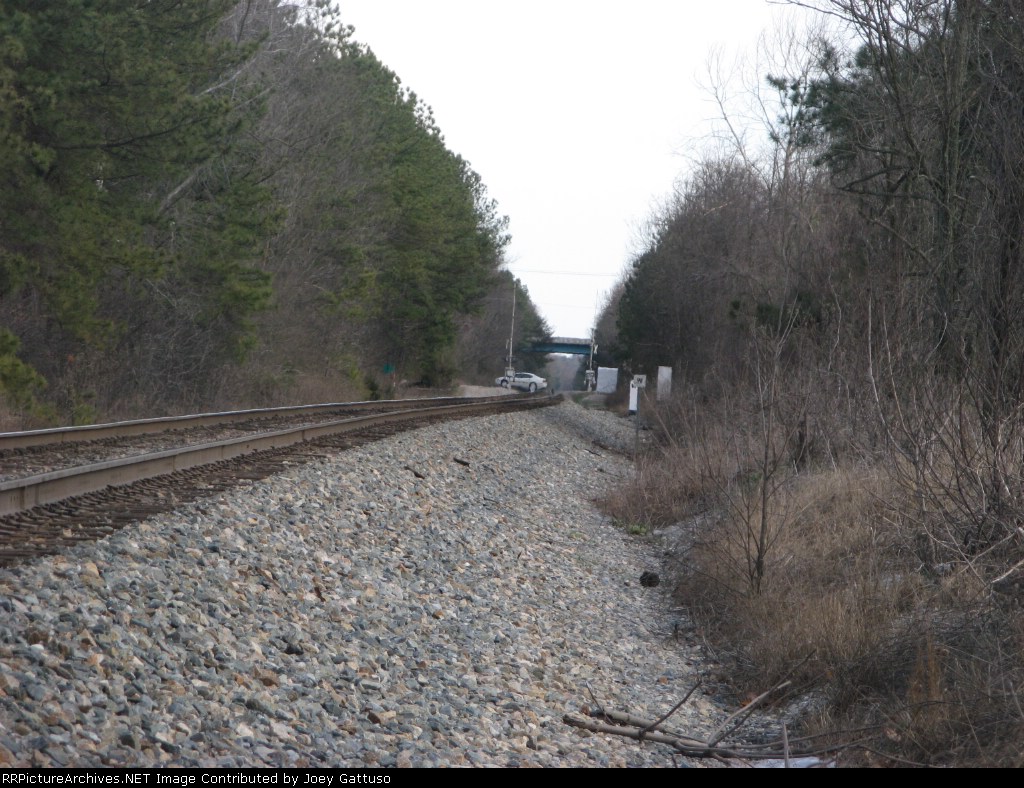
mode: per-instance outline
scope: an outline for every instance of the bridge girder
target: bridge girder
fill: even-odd
[[[546,354],[551,353],[577,355],[590,355],[593,343],[588,339],[581,339],[556,337],[548,341],[544,341],[531,343],[530,350],[535,353],[541,353]]]

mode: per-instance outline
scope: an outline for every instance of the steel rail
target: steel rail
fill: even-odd
[[[379,425],[418,420],[431,416],[444,416],[482,411],[502,405],[510,410],[552,404],[560,399],[560,394],[544,397],[516,398],[499,397],[445,405],[397,410],[304,426],[113,460],[16,479],[0,483],[0,516],[17,513],[31,508],[115,486],[123,485],[197,466],[218,462],[258,451],[281,448],[332,435],[360,430]]]
[[[231,411],[164,417],[97,424],[0,433],[0,451],[91,441],[105,438],[144,435],[211,425],[228,424],[265,418],[301,416],[341,410],[366,410],[384,407],[402,407],[408,410],[433,406],[424,403],[442,405],[469,402],[491,402],[507,399],[506,395],[483,398],[467,398],[451,397],[393,400],[381,400],[317,404]]]

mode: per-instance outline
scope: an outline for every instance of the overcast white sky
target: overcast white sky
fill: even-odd
[[[735,56],[753,52],[760,34],[793,9],[762,0],[337,0],[341,20],[432,109],[449,148],[470,163],[510,221],[509,269],[522,281],[556,336],[588,337],[599,305],[636,250],[637,229],[669,192],[718,112],[706,89],[708,56],[718,50],[729,63]]]

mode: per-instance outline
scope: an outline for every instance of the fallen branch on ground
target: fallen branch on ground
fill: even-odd
[[[563,716],[563,722],[568,725],[593,732],[620,736],[638,741],[646,741],[668,745],[684,756],[694,758],[761,760],[784,760],[788,758],[819,756],[845,749],[848,745],[803,748],[786,746],[781,740],[762,744],[744,744],[736,745],[722,744],[710,745],[705,741],[678,733],[659,730],[648,730],[649,721],[634,717],[627,713],[604,709],[596,709],[589,712],[592,717],[629,719],[648,724],[642,725],[603,722],[578,714],[568,713]]]
[[[760,760],[781,760],[788,763],[790,758],[818,756],[839,751],[848,747],[849,743],[825,746],[811,744],[813,738],[791,740],[784,727],[781,740],[762,743],[729,744],[722,742],[726,736],[738,730],[757,706],[773,693],[786,687],[790,683],[786,681],[754,699],[732,715],[705,740],[661,727],[690,698],[699,685],[695,685],[669,712],[656,720],[645,719],[625,712],[602,707],[594,696],[595,705],[591,708],[584,707],[585,714],[566,713],[562,721],[568,725],[593,732],[620,736],[641,742],[648,741],[667,745],[686,757],[697,758]]]

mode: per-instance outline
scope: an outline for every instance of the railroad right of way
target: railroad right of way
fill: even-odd
[[[568,728],[561,716],[597,702],[656,719],[680,700],[702,671],[698,645],[675,639],[665,587],[643,588],[637,578],[658,563],[652,547],[623,533],[598,512],[592,501],[631,474],[632,464],[606,446],[632,447],[634,435],[621,419],[567,402],[553,407],[428,426],[313,461],[144,520],[103,539],[0,571],[0,766],[671,766],[671,750]],[[672,718],[677,727],[699,735],[715,729],[726,713],[699,692]]]

